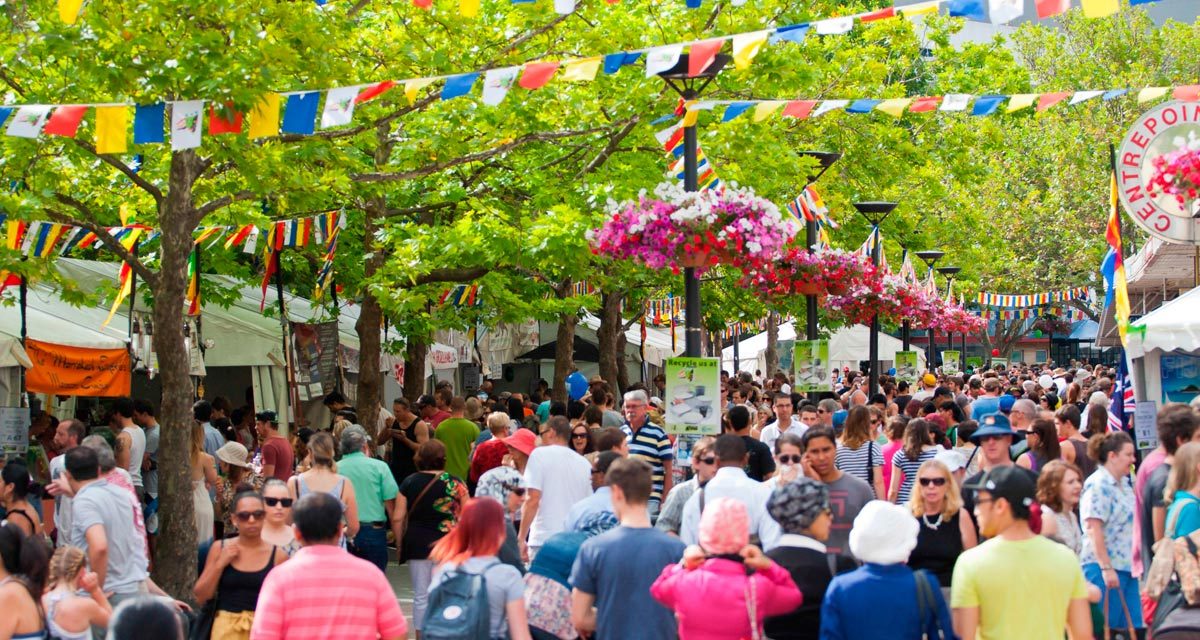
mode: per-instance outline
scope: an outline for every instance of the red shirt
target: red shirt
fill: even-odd
[[[483,473],[501,465],[508,448],[503,441],[493,436],[492,438],[477,446],[470,466],[469,475],[470,482],[475,483]]]
[[[273,436],[266,439],[263,443],[261,449],[263,465],[273,465],[273,472],[270,476],[286,482],[291,477],[294,466],[294,453],[288,440],[281,436]]]
[[[426,422],[432,434],[432,431],[436,430],[437,426],[443,421],[451,416],[451,415],[448,411],[436,410]]]
[[[370,640],[406,637],[407,624],[391,586],[383,572],[369,562],[355,557],[335,545],[313,545],[300,548],[292,558],[270,570],[265,579],[259,594],[250,636],[251,640]]]

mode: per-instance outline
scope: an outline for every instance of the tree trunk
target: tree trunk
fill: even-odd
[[[406,341],[405,364],[403,387],[404,396],[413,404],[424,391],[425,379],[425,364],[428,347],[427,343],[423,338],[416,336],[407,336]]]
[[[379,220],[387,207],[382,198],[373,198],[368,204],[365,211],[364,241],[368,244],[366,254],[370,256],[364,264],[363,295],[359,317],[355,327],[360,341],[359,358],[359,372],[356,399],[356,412],[361,425],[367,426],[369,432],[373,433],[378,419],[383,379],[380,371],[381,353],[381,340],[380,329],[382,325],[383,313],[377,298],[371,291],[371,280],[383,263],[385,255],[381,247],[374,244]]]
[[[630,383],[628,374],[626,352],[627,344],[627,340],[625,331],[619,331],[617,337],[616,360],[616,377],[617,391],[622,395],[628,388]]]
[[[712,340],[711,344],[712,348],[711,355],[719,359],[721,357],[724,346],[723,336],[715,331],[712,335]],[[722,366],[720,362],[718,366]]]
[[[192,233],[198,222],[192,198],[192,188],[200,169],[200,161],[192,150],[172,153],[168,190],[158,219],[161,232],[161,260],[158,285],[154,292],[153,318],[156,330],[154,344],[158,359],[162,390],[159,460],[160,505],[159,512],[160,525],[154,565],[154,580],[165,591],[178,599],[193,600],[192,590],[196,577],[197,542],[193,510],[190,457],[193,422],[191,407],[195,395],[190,370],[189,355],[184,344],[183,321],[188,257],[193,245]]]
[[[556,342],[553,378],[551,382],[551,400],[566,402],[568,398],[566,379],[574,366],[573,355],[573,345],[578,316],[574,314],[561,314],[559,319]]]
[[[599,355],[599,376],[611,384],[619,384],[619,363],[622,353],[619,339],[624,337],[623,324],[620,312],[624,294],[604,292],[601,296],[601,307],[600,324],[596,332]]]
[[[766,369],[763,373],[766,378],[771,377],[779,368],[778,339],[778,322],[779,318],[776,313],[772,312],[768,314],[766,323],[767,337],[767,343],[765,355],[766,364],[765,362]]]

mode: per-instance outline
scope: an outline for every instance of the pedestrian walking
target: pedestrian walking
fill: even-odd
[[[1099,463],[1098,470],[1085,480],[1080,508],[1085,534],[1081,557],[1085,579],[1101,590],[1109,626],[1114,629],[1144,628],[1137,580],[1132,576],[1133,521],[1134,501],[1133,490],[1128,476],[1134,461],[1134,449],[1132,439],[1125,432],[1111,432],[1089,440],[1089,455]]]
[[[340,440],[342,455],[337,467],[340,474],[349,480],[353,488],[359,523],[358,533],[353,537],[353,546],[359,556],[371,562],[382,571],[386,571],[388,558],[387,533],[390,529],[399,537],[401,528],[396,516],[395,504],[399,489],[386,462],[369,457],[371,439],[364,428],[358,425],[352,425],[342,432]]]

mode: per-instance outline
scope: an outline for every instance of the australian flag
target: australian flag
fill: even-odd
[[[1134,393],[1125,358],[1122,356],[1115,382],[1108,412],[1108,421],[1109,431],[1130,431],[1132,427],[1132,419],[1135,412],[1136,403]]]

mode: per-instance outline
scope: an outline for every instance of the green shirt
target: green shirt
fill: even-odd
[[[467,480],[470,462],[469,458],[472,446],[479,434],[479,429],[476,424],[464,418],[447,418],[441,422],[435,430],[434,437],[446,445],[446,470],[453,476],[463,481]]]
[[[345,455],[338,461],[337,472],[349,479],[354,488],[357,506],[357,511],[360,522],[387,522],[388,518],[384,506],[384,501],[394,499],[398,493],[398,488],[390,469],[386,462],[366,457],[362,452],[354,452]]]

